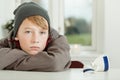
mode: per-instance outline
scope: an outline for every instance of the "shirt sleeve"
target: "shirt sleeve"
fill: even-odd
[[[8,43],[6,38],[2,39],[0,41],[0,70],[5,68],[7,66],[11,64],[19,59],[24,56],[27,55],[26,53],[21,50],[17,49],[14,49],[8,48]]]
[[[0,69],[3,69],[7,66],[11,64],[16,61],[22,57],[26,55],[27,54],[22,51],[17,49],[3,48],[1,48],[0,51]]]

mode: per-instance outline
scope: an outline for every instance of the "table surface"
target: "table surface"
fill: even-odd
[[[120,71],[120,69],[110,69],[109,71],[105,72],[97,72],[91,73],[89,72],[83,73],[83,69],[72,68],[70,69],[65,71],[59,72],[37,72],[21,71],[14,71],[4,70],[0,70],[0,80],[120,80],[120,75],[119,77]]]

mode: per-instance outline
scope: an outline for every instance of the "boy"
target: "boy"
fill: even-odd
[[[28,2],[30,3],[24,3],[19,6],[14,12],[15,16],[14,23],[14,27],[12,31],[10,33],[8,37],[1,40],[0,41],[0,69],[9,70],[15,70],[32,71],[60,71],[68,69],[70,65],[71,61],[70,62],[69,45],[65,37],[61,35],[58,34],[55,30],[50,27],[50,22],[49,17],[46,11],[38,5],[32,2]]]

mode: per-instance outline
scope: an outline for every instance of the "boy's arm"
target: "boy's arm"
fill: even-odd
[[[0,42],[0,70],[11,64],[17,60],[18,59],[24,56],[25,55],[27,54],[22,51],[17,49],[15,49],[7,48],[8,45],[7,40],[8,39],[1,39]]]
[[[1,48],[0,51],[0,70],[3,69],[17,60],[26,55],[27,54],[22,51],[17,49],[3,48]]]
[[[48,51],[45,51],[41,52],[36,55],[32,56],[25,56],[20,59],[16,62],[9,66],[8,65],[8,69],[10,66],[13,66],[13,69],[18,70],[26,70],[41,71],[61,71],[69,68],[70,64],[70,57],[69,50],[69,46],[67,42],[65,37],[61,36],[60,35],[57,39],[51,42],[47,50]]]

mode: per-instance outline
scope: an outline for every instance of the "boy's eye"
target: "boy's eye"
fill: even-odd
[[[46,34],[46,32],[42,32],[44,31],[40,32],[40,34]]]
[[[25,33],[31,33],[31,31],[25,31]]]

